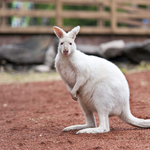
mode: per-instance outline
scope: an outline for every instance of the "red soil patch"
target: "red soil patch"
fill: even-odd
[[[84,124],[85,120],[84,116],[77,102],[73,101],[67,91],[62,81],[50,81],[52,82],[33,83],[0,85],[0,150],[16,150],[14,149],[23,150],[46,150],[48,149],[53,150],[78,149],[82,150],[107,149],[139,149],[141,150],[150,149],[150,129],[142,129],[131,126],[121,121],[119,118],[115,117],[110,118],[110,132],[101,134],[83,134],[75,135],[76,131],[64,132],[60,132],[64,127],[75,124]],[[143,72],[141,73],[135,73],[126,75],[128,81],[130,86],[131,96],[130,100],[131,102],[131,110],[134,116],[145,119],[150,118],[150,72]],[[98,118],[96,114],[97,124],[98,122]]]

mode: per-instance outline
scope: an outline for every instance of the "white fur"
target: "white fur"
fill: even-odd
[[[67,88],[73,99],[78,101],[84,113],[86,120],[86,125],[76,125],[65,128],[63,131],[78,130],[77,134],[82,133],[102,133],[110,131],[109,124],[109,116],[114,116],[114,115],[119,117],[124,121],[134,126],[146,128],[150,128],[150,120],[139,119],[133,116],[130,111],[129,100],[129,89],[128,84],[125,77],[116,65],[104,59],[93,56],[89,56],[84,54],[78,50],[76,50],[76,45],[74,41],[77,33],[78,34],[80,28],[81,27],[77,26],[68,33],[57,27],[54,27],[54,31],[59,39],[58,53],[55,60],[55,64],[56,68]],[[93,112],[97,112],[99,117],[100,122],[97,128]],[[66,53],[63,52],[66,51]]]

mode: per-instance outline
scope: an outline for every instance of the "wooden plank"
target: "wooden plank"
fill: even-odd
[[[54,10],[49,11],[47,10],[17,10],[13,9],[15,10],[8,9],[2,10],[4,9],[0,9],[0,15],[3,17],[17,16],[21,17],[22,16],[37,17],[56,17],[56,11]]]
[[[0,33],[11,34],[21,33],[22,34],[51,34],[55,33],[53,31],[53,27],[30,27],[22,28],[24,27],[20,28],[22,27],[17,28],[7,27],[2,27],[4,28],[0,28]],[[141,28],[117,28],[117,30],[115,30],[114,34],[128,34],[141,35],[139,34],[144,35],[149,35],[150,33],[150,29],[145,30]],[[83,27],[85,26],[81,27],[80,35],[81,34],[111,34],[112,32],[110,28],[106,28],[92,27]],[[63,27],[64,30],[67,31],[71,30],[73,28],[71,27]]]
[[[125,11],[134,12],[135,13],[136,12],[135,7],[128,6],[120,5],[122,4],[117,4],[117,9],[120,9]]]
[[[100,14],[104,12],[104,6],[101,2],[97,7],[98,7],[98,11],[100,12],[96,12]],[[99,19],[98,20],[98,26],[103,27],[104,25],[104,21],[102,17]]]
[[[51,27],[39,27],[31,26],[29,27],[24,27],[26,28],[22,27],[14,28],[10,27],[6,27],[0,28],[0,33],[14,34],[18,33],[27,34],[35,34],[44,33],[42,34],[52,33],[53,35],[54,31],[53,33],[53,29],[52,25]],[[81,33],[88,34],[107,34],[109,33],[110,35],[111,31],[110,28],[106,28],[92,27],[81,27],[81,29],[80,33],[83,34]],[[72,29],[74,27],[61,27],[66,31],[68,31]]]
[[[116,29],[115,34],[129,34],[132,35],[130,34],[135,35],[149,35],[150,33],[150,29],[134,28],[117,28],[117,31]]]
[[[25,27],[20,27],[14,28],[6,26],[2,28],[0,28],[0,33],[14,34],[18,33],[25,34],[32,34],[47,33],[53,33],[53,27],[52,26],[48,27],[44,26],[44,27],[35,26]]]
[[[135,13],[141,13],[145,14],[146,13],[150,13],[150,10],[140,8],[136,7],[128,6],[122,6],[124,5],[120,6],[122,5],[117,5],[117,8],[120,9],[128,11]]]
[[[111,29],[110,28],[106,28],[94,27],[88,27],[82,26],[80,32],[82,34],[110,34],[111,33]],[[64,28],[65,28],[65,27],[64,26]]]
[[[108,0],[102,1],[104,0],[81,0],[83,1],[79,0],[74,1],[72,0],[59,0],[64,3],[74,4],[78,3],[79,4],[86,4],[91,3],[89,4],[99,3],[103,3],[109,5],[109,1]],[[30,2],[39,3],[49,3],[53,2],[53,3],[58,1],[56,0],[21,0],[22,2],[26,2],[26,1]],[[6,0],[9,2],[13,2],[15,0]]]
[[[62,17],[67,18],[71,18],[86,19],[100,19],[101,18],[106,19],[110,19],[111,15],[110,17],[110,13],[104,12],[99,13],[99,11],[64,11],[60,14],[61,16]]]
[[[21,0],[21,2],[27,2],[28,1],[28,2],[41,3],[56,3],[56,0],[25,0]],[[13,2],[15,0],[7,0],[7,2]]]
[[[21,16],[19,17],[23,16],[36,17],[56,17],[57,15],[56,16],[56,11],[54,10],[50,11],[44,10],[5,10],[5,11],[1,9],[0,12],[1,16],[5,17],[16,16]],[[63,11],[59,14],[61,17],[72,18],[87,18],[85,19],[92,18],[103,18],[110,19],[110,13],[106,12],[102,12],[100,13],[97,11],[93,12],[89,11]]]
[[[116,2],[126,3],[130,3],[144,5],[150,5],[150,1],[148,0],[116,0]]]
[[[109,6],[110,5],[108,0],[105,1],[101,0],[81,0],[83,1],[79,0],[74,1],[72,0],[60,0],[63,4],[74,5],[86,5],[84,4],[88,5],[92,5],[90,4],[97,5],[98,3],[102,3],[106,5],[107,6]],[[41,3],[57,3],[58,0],[28,0],[28,1],[28,2]],[[6,0],[9,2],[13,2],[15,0]],[[23,2],[26,2],[27,0],[20,0]]]
[[[104,27],[102,28],[95,26],[90,27],[92,26],[87,27],[89,26],[81,26],[80,33],[78,34],[110,34],[111,33],[111,29],[109,28]],[[69,27],[63,26],[62,28],[66,31],[68,32],[69,31],[74,27]]]
[[[138,21],[126,19],[119,18],[118,21],[118,23],[124,23],[130,25],[138,26],[142,26],[143,24],[143,23]]]
[[[129,18],[132,19],[130,18],[143,19],[150,19],[150,14],[137,14],[123,13],[117,13],[116,16],[117,14],[117,18]]]
[[[1,19],[2,23],[1,21],[1,26],[6,26],[7,22],[5,17],[1,16],[2,17]],[[2,8],[1,9],[5,11],[6,9],[6,1],[2,1]]]
[[[116,13],[117,13],[116,8],[116,1],[115,0],[111,0],[111,28],[113,33],[115,33],[115,31],[117,26]]]
[[[62,22],[62,16],[61,18],[62,10],[62,4],[61,0],[57,0],[56,11],[57,17],[56,15],[57,19],[56,17],[56,22],[57,26],[62,27],[63,23]]]
[[[96,5],[99,3],[102,3],[106,5],[110,5],[109,0],[104,0],[106,1],[102,0],[74,0],[76,1],[72,0],[60,0],[65,4],[72,4],[85,5],[90,5],[88,4],[93,5],[97,4]]]

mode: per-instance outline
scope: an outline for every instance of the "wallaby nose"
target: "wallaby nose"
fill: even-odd
[[[65,48],[63,52],[66,56],[68,54],[68,50],[66,49]]]

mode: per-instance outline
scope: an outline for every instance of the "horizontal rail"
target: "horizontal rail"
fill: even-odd
[[[0,16],[5,17],[15,16],[20,17],[24,17],[28,16],[29,17],[46,17],[44,16],[49,17],[56,17],[56,11],[50,10],[52,11],[44,10],[11,10],[3,11],[3,9],[1,9],[0,12]]]

